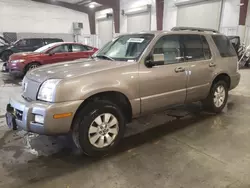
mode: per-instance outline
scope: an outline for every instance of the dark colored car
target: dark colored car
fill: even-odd
[[[70,61],[82,58],[88,58],[94,54],[98,49],[90,46],[79,43],[65,42],[57,42],[59,43],[55,43],[49,44],[38,49],[33,52],[30,52],[16,53],[10,56],[8,63],[8,67],[9,71],[12,75],[20,76],[26,74],[26,72],[39,66],[49,64],[61,62],[66,61]]]
[[[1,52],[5,50],[5,49],[9,47],[10,43],[10,42],[3,37],[0,36],[0,55],[1,53]]]
[[[239,53],[239,49],[241,45],[240,41],[240,37],[238,36],[228,36],[228,37],[234,48],[238,56],[238,59],[240,59],[240,55],[237,53]]]
[[[63,40],[62,39],[54,38],[26,38],[18,40],[11,45],[8,45],[10,46],[4,48],[4,50],[0,51],[0,57],[2,61],[8,61],[10,55],[14,54],[12,53],[22,52],[26,52],[33,51],[45,45],[52,43],[59,42],[63,42]]]

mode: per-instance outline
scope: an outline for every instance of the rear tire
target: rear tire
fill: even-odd
[[[83,108],[79,112],[76,116],[76,118],[73,124],[73,128],[72,133],[73,140],[76,146],[82,150],[85,154],[89,156],[100,157],[106,155],[111,152],[124,136],[125,128],[125,120],[123,115],[120,109],[114,104],[108,101],[101,100],[99,101],[94,101],[89,103]]]
[[[222,112],[222,111],[225,106],[227,102],[228,96],[228,84],[223,80],[221,80],[213,84],[210,90],[210,92],[207,98],[203,101],[203,106],[204,104],[205,109],[211,112],[218,113]]]

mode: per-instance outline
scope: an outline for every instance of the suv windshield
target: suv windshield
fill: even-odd
[[[105,45],[99,52],[94,55],[94,57],[107,59],[112,60],[124,61],[133,60],[137,60],[140,56],[151,40],[153,39],[154,35],[152,34],[132,34],[130,35],[123,35],[119,37],[116,38],[110,42]]]

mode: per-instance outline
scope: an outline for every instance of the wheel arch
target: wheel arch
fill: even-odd
[[[98,100],[106,100],[111,102],[118,106],[121,110],[123,114],[125,117],[127,123],[131,122],[132,120],[132,107],[130,102],[127,96],[123,93],[119,91],[115,91],[111,90],[110,91],[106,91],[100,92],[95,93],[90,96],[87,97],[81,104],[76,111],[76,112],[73,119],[71,127],[71,131],[73,128],[75,119],[76,119],[82,109],[91,102]]]
[[[226,82],[228,86],[229,89],[231,85],[231,80],[230,76],[226,73],[220,73],[214,77],[211,87],[214,86],[212,85],[221,80],[222,80]]]
[[[31,61],[24,66],[24,70],[26,73],[27,70],[27,68],[30,64],[35,63],[39,63],[37,64],[42,65],[40,61],[34,60],[32,61]]]

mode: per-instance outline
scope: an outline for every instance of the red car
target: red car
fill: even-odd
[[[28,71],[39,66],[49,64],[61,62],[66,61],[70,61],[82,58],[88,58],[94,54],[98,49],[96,48],[79,43],[62,42],[59,42],[55,43],[49,44],[38,49],[33,52],[29,52],[17,53],[10,56],[7,67],[10,73],[14,75],[20,76],[21,75],[25,75],[27,71]]]

